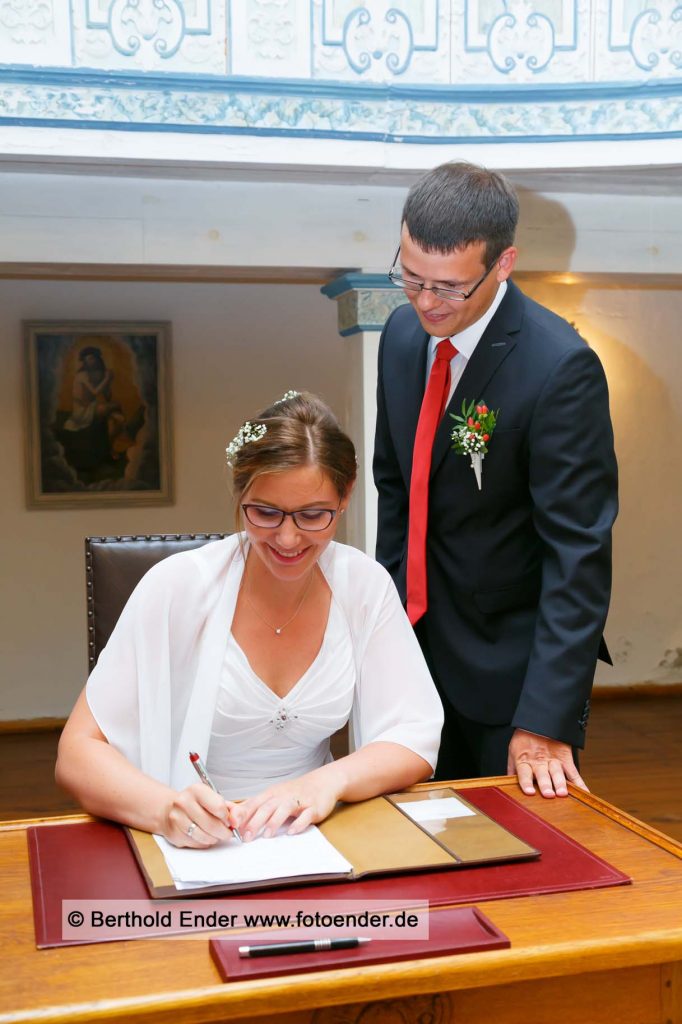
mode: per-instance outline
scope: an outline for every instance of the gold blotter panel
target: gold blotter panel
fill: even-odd
[[[358,803],[341,805],[318,828],[353,867],[350,873],[317,875],[313,874],[244,883],[231,883],[180,890],[176,889],[162,853],[151,835],[132,829],[126,830],[134,853],[153,898],[181,898],[216,892],[248,892],[306,883],[354,880],[373,875],[398,874],[455,868],[540,857],[539,851],[520,839],[449,788],[435,790],[399,793]]]

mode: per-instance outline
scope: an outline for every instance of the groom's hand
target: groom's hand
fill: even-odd
[[[564,743],[516,728],[509,745],[507,771],[508,776],[516,773],[520,787],[524,793],[531,795],[535,793],[534,779],[543,797],[568,796],[567,781],[587,791],[588,789],[580,775],[573,758],[571,747]]]

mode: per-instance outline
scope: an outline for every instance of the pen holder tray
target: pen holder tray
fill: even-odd
[[[295,973],[320,971],[377,964],[487,950],[509,948],[510,940],[477,907],[470,906],[461,908],[434,910],[429,913],[429,937],[425,939],[373,939],[370,944],[352,949],[252,958],[241,958],[238,953],[239,946],[245,944],[247,937],[244,933],[233,939],[211,939],[209,944],[211,955],[223,981],[244,981],[267,977],[279,977]],[[248,934],[248,943],[258,942],[258,934]],[[286,941],[293,941],[296,937],[287,928]],[[268,933],[267,940],[272,942],[272,933]]]

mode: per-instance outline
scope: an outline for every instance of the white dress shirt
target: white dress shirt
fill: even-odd
[[[471,324],[458,334],[448,336],[457,350],[456,355],[450,360],[451,380],[447,403],[449,403],[469,361],[479,341],[498,308],[507,290],[506,280],[501,282],[492,303],[480,319]],[[426,378],[427,383],[435,358],[436,348],[443,337],[431,336],[427,355]],[[471,396],[475,401],[481,396]]]

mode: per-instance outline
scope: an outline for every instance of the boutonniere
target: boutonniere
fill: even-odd
[[[451,435],[453,442],[453,448],[458,454],[470,456],[471,466],[474,471],[479,491],[482,486],[482,466],[483,460],[489,449],[488,447],[499,415],[499,410],[492,412],[480,399],[478,403],[472,401],[468,406],[465,399],[462,404],[461,415],[450,414],[458,425],[453,428]]]

